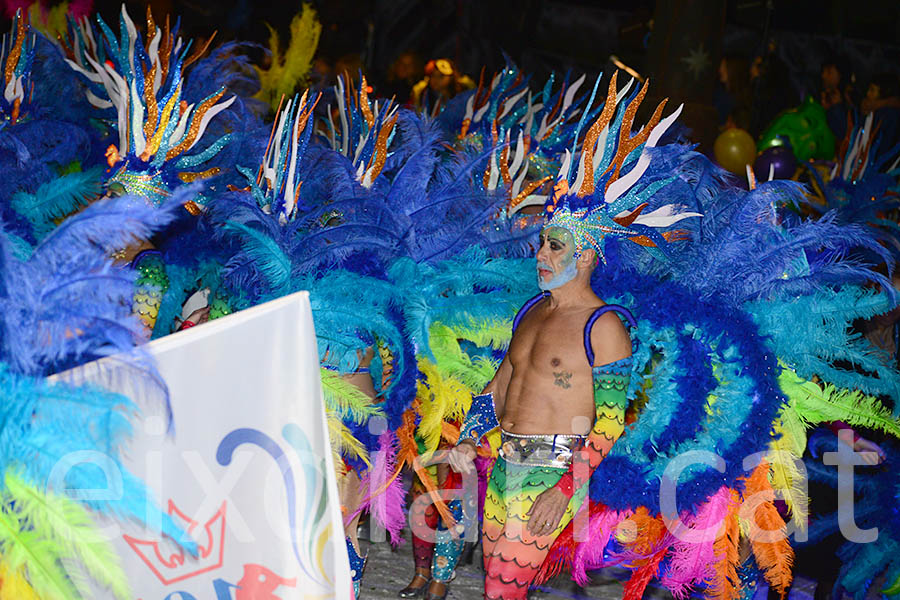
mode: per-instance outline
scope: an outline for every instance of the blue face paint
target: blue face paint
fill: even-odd
[[[557,268],[543,261],[537,261],[538,286],[541,290],[546,291],[556,289],[574,279],[577,275],[576,260],[574,249],[574,241],[570,232],[564,229],[555,227],[549,227],[544,230],[545,235],[568,247],[566,254],[561,260]],[[552,277],[545,281],[539,272],[543,269],[552,272]]]
[[[538,274],[538,287],[544,291],[555,289],[565,284],[574,279],[577,273],[574,256],[564,263],[562,271],[553,275],[549,280],[544,281],[542,277]],[[552,271],[552,269],[545,263],[538,262],[538,269],[543,268]]]

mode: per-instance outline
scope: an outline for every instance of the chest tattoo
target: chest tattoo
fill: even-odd
[[[553,374],[555,378],[554,385],[558,386],[564,389],[567,389],[571,387],[570,380],[572,376],[571,372],[562,371],[558,372],[554,372]]]

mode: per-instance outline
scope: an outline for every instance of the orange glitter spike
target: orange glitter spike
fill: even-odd
[[[467,135],[469,128],[471,124],[471,119],[467,117],[463,120],[459,135],[459,139],[463,138]]]
[[[161,72],[161,80],[166,82],[169,66],[169,61],[173,43],[172,36],[170,30],[170,20],[168,14],[166,18],[158,54],[160,62]]]
[[[503,148],[500,157],[499,165],[501,177],[503,181],[505,186],[510,187],[512,180],[509,172],[508,163],[509,146],[508,145]]]
[[[26,29],[26,23],[24,18],[20,12],[17,12],[17,24],[15,42],[13,47],[8,56],[4,72],[5,82],[7,86],[11,82],[14,71],[22,52],[22,47],[25,39]]]
[[[511,199],[508,205],[508,211],[513,209],[517,206],[536,190],[552,179],[551,176],[547,176],[535,182],[529,183],[515,198]]]
[[[213,96],[202,102],[195,110],[190,123],[188,134],[176,147],[169,150],[166,155],[166,160],[170,160],[186,151],[196,139],[199,132],[200,124],[205,113],[224,95],[224,89]]]
[[[613,74],[610,80],[607,97],[602,112],[586,133],[582,147],[582,156],[584,156],[584,178],[577,194],[581,198],[594,192],[593,159],[596,144],[600,134],[611,120],[616,108],[617,82],[618,69]],[[590,106],[585,108],[590,111]]]
[[[367,123],[370,128],[374,125],[374,116],[368,102],[368,95],[366,90],[367,84],[365,76],[362,76],[361,86],[359,94],[359,106]]]
[[[621,168],[629,153],[645,142],[660,120],[668,98],[662,100],[657,107],[648,123],[641,132],[632,137],[631,130],[635,115],[645,95],[649,85],[649,78],[635,99],[628,107],[624,116],[619,136],[619,142],[616,154],[609,168],[614,168],[612,177],[607,181],[606,190],[610,184],[618,179]]]
[[[321,93],[319,93],[316,98],[313,102],[311,106],[301,115],[298,128],[297,139],[299,140],[300,136],[305,129],[309,119],[317,104],[321,97]],[[306,95],[306,91],[303,97],[305,101]]]
[[[217,34],[217,30],[212,33],[212,34],[205,42],[202,47],[198,47],[196,51],[184,61],[183,65],[182,70],[186,69],[187,67],[201,58],[205,54],[212,42],[215,38]]]
[[[387,151],[387,141],[397,121],[398,116],[394,115],[385,125],[380,131],[376,140],[375,151],[371,165],[370,181],[374,181],[384,167]]]
[[[145,123],[143,128],[145,139],[152,138],[157,126],[158,116],[158,108],[156,96],[153,90],[153,83],[156,73],[157,65],[153,64],[144,80],[144,97],[146,109]]]
[[[145,48],[149,53],[149,48],[152,41],[156,33],[156,25],[152,15],[151,8],[149,2],[147,6],[146,17],[146,38],[145,42],[146,44]]]
[[[613,221],[623,227],[630,227],[634,221],[642,212],[648,205],[648,203],[643,203],[637,207],[629,214],[622,218],[614,217]]]

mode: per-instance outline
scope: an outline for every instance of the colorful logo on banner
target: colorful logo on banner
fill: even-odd
[[[167,586],[221,568],[224,556],[224,541],[226,504],[224,501],[218,511],[205,524],[200,540],[207,539],[205,544],[201,541],[198,545],[198,558],[186,563],[185,551],[179,548],[177,553],[164,557],[159,541],[142,540],[126,534],[122,537],[161,582]],[[197,539],[197,527],[199,523],[188,517],[178,508],[171,498],[168,503],[168,513],[177,525],[181,526],[191,537]]]
[[[328,575],[325,554],[327,543],[332,536],[332,528],[327,515],[327,493],[325,484],[325,460],[316,454],[302,428],[293,423],[283,426],[282,434],[287,446],[295,455],[302,467],[301,482],[304,493],[302,499],[298,495],[298,481],[288,455],[281,445],[264,432],[250,428],[235,429],[224,436],[217,447],[216,460],[224,468],[230,464],[235,450],[242,445],[256,445],[272,458],[278,467],[283,479],[293,553],[302,571],[311,579],[325,588],[333,588],[334,583]],[[189,559],[182,548],[174,553],[163,551],[159,540],[144,540],[127,535],[123,536],[126,542],[160,581],[167,587],[220,569],[224,562],[227,500],[203,525],[185,515],[171,498],[168,503],[168,514],[193,537],[198,540],[198,557]],[[283,578],[263,565],[244,564],[242,578],[235,584],[220,578],[211,581],[216,600],[279,600],[275,590],[280,587],[296,587],[297,580]],[[190,592],[172,591],[164,600],[198,600]]]

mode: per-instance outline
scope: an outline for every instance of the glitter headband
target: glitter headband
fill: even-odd
[[[627,94],[630,84],[617,94],[615,71],[610,81],[607,97],[600,115],[585,134],[580,150],[578,167],[572,185],[570,181],[573,153],[567,151],[552,197],[545,205],[545,225],[565,228],[573,234],[577,256],[586,248],[593,248],[602,262],[606,262],[604,249],[606,236],[623,238],[649,248],[655,248],[672,241],[683,239],[685,231],[658,231],[685,218],[702,215],[698,213],[681,212],[682,207],[674,204],[662,205],[648,213],[644,213],[654,195],[678,177],[671,172],[662,177],[655,171],[653,182],[646,181],[652,158],[651,150],[680,114],[682,107],[661,121],[661,115],[667,101],[663,100],[657,107],[647,125],[632,137],[631,130],[636,113],[647,92],[649,81],[645,82],[640,91],[630,100],[619,102]],[[630,167],[627,172],[623,173],[623,167]]]

